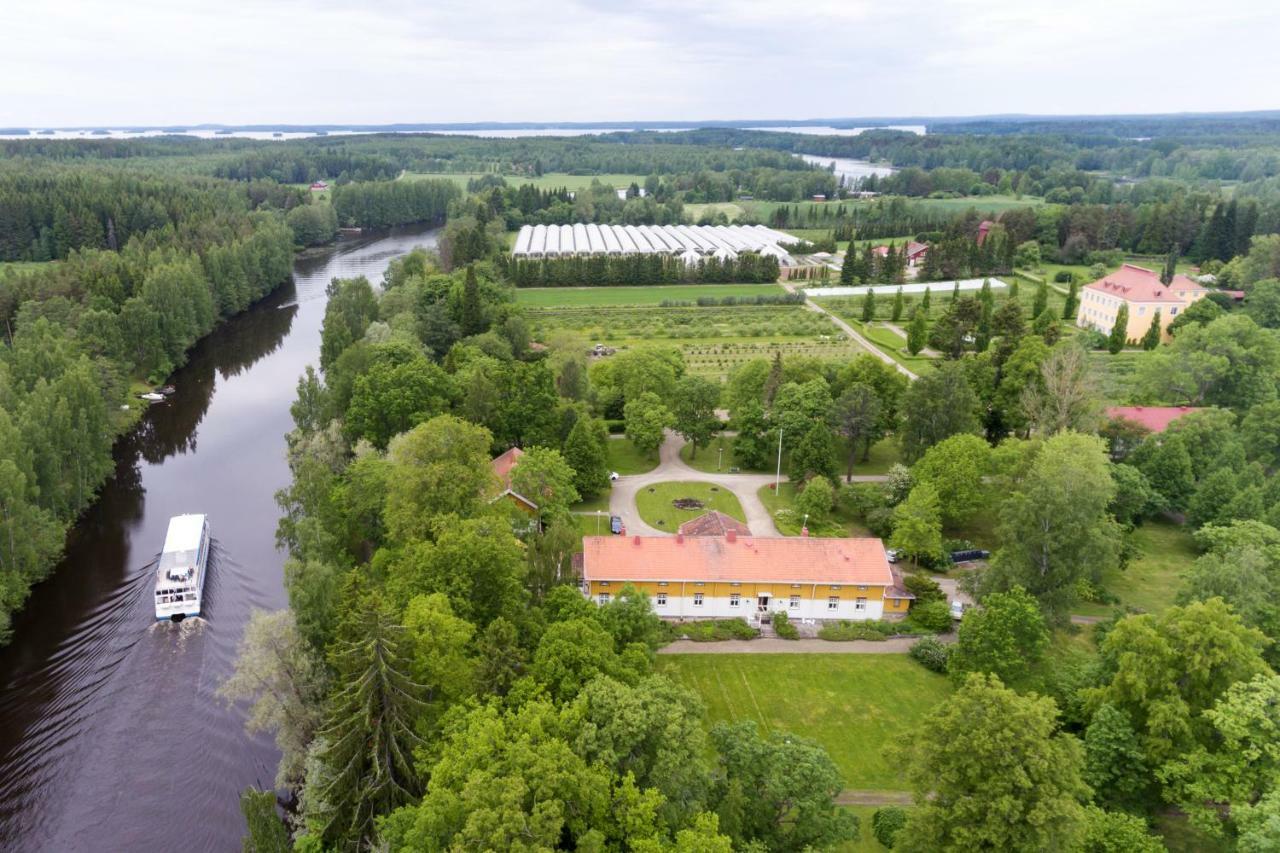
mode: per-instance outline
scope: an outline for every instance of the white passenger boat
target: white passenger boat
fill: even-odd
[[[206,516],[200,513],[171,517],[157,572],[155,592],[155,610],[157,620],[179,621],[188,616],[200,615],[210,543],[209,529]]]

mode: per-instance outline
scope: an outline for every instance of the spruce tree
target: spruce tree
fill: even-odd
[[[1108,337],[1108,351],[1112,354],[1118,354],[1124,347],[1127,341],[1127,328],[1129,317],[1128,303],[1122,303],[1117,312],[1115,321]]]
[[[591,497],[607,491],[609,487],[609,471],[606,450],[601,444],[599,431],[593,427],[591,420],[586,417],[579,417],[567,437],[563,447],[564,459],[574,471],[574,486],[582,497]]]
[[[921,307],[926,314],[929,312],[931,305],[931,292],[930,288],[926,287],[921,303]]]
[[[870,322],[874,319],[875,313],[875,297],[873,288],[868,287],[863,299],[861,311],[861,318],[864,323]]]
[[[924,348],[928,338],[928,325],[925,311],[921,306],[917,306],[913,313],[908,329],[907,348],[911,355],[915,356]]]
[[[1074,321],[1078,308],[1079,301],[1078,294],[1078,286],[1076,282],[1073,278],[1069,285],[1069,289],[1064,306],[1062,319],[1070,321]]]
[[[862,262],[860,270],[863,282],[868,282],[875,281],[880,270],[877,265],[877,257],[871,244],[867,243],[863,248]]]
[[[1153,350],[1159,345],[1162,333],[1161,326],[1161,313],[1158,308],[1153,317],[1151,325],[1145,334],[1141,342],[1143,349],[1148,351]]]
[[[1014,276],[1009,286],[1009,299],[1013,301],[1017,301],[1019,297],[1019,279]]]
[[[851,285],[855,283],[856,275],[856,253],[851,243],[845,254],[841,269],[840,280],[843,285]]]
[[[1176,266],[1178,255],[1178,250],[1175,245],[1170,250],[1160,277],[1161,282],[1166,285],[1170,285],[1176,273]]]
[[[467,266],[461,309],[461,325],[464,335],[469,336],[479,334],[484,331],[484,324],[478,284],[473,266]]]
[[[1038,317],[1044,312],[1048,306],[1048,283],[1042,280],[1037,288],[1032,310],[1032,317]]]
[[[307,823],[329,849],[362,849],[375,835],[374,819],[410,802],[421,794],[413,752],[424,744],[414,727],[426,710],[425,688],[412,680],[405,647],[405,632],[394,611],[376,592],[360,596],[354,582],[347,587],[347,599],[355,601],[340,624],[329,655],[339,688],[330,699],[327,726],[319,732],[318,779],[309,774]]]
[[[953,287],[953,292],[951,298],[951,302],[954,303],[958,300],[960,296],[960,292],[959,281],[956,281]]]
[[[783,365],[781,351],[775,349],[773,360],[763,388],[763,403],[766,408],[770,407],[783,381]]]
[[[904,310],[905,303],[903,290],[900,286],[896,292],[892,307],[891,316],[892,322],[896,323],[900,321]]]

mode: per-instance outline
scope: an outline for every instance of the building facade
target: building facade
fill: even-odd
[[[645,591],[655,612],[661,617],[680,620],[737,617],[752,622],[772,613],[786,612],[791,619],[805,621],[879,619],[909,611],[911,595],[901,588],[888,560],[881,540],[872,538],[823,539],[806,537],[745,537],[730,529],[724,536],[593,536],[583,538],[582,593],[598,604],[607,604],[626,583]]]
[[[1168,285],[1161,282],[1158,272],[1131,264],[1124,264],[1119,270],[1085,286],[1081,291],[1076,323],[1080,328],[1092,328],[1104,334],[1110,334],[1123,304],[1128,306],[1126,341],[1139,341],[1147,332],[1159,311],[1162,336],[1168,337],[1167,328],[1187,306],[1208,294],[1208,290],[1185,275],[1177,274]]]

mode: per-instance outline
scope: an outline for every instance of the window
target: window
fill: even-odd
[[[862,584],[857,586],[858,591],[859,590],[864,591],[868,589],[868,585]]]
[[[603,606],[608,604],[610,600],[610,593],[600,593],[598,597],[598,603]]]
[[[700,593],[694,593],[693,598],[693,606],[698,607],[703,606],[703,600],[704,594],[699,592]]]
[[[838,585],[831,585],[830,588],[832,591],[836,591],[840,590],[841,587]]]
[[[839,601],[839,596],[830,596],[827,601],[827,605],[828,609],[833,611],[838,609]]]
[[[791,595],[789,601],[789,609],[798,609],[800,605],[800,595]]]
[[[891,598],[891,603],[892,607],[896,608],[900,606],[900,599],[896,598]]]
[[[740,604],[740,594],[736,593],[732,593],[729,597],[729,607],[738,607]]]
[[[668,582],[659,582],[658,586],[661,587],[666,587],[669,585]]]
[[[656,596],[656,603],[658,607],[665,607],[667,603],[667,593],[664,591],[659,591]]]
[[[855,600],[855,612],[864,612],[867,608],[867,599],[863,597],[860,597]]]
[[[600,586],[609,586],[610,582],[606,581],[599,581],[598,584]]]
[[[1146,307],[1144,306],[1139,306],[1138,311],[1138,315],[1140,316],[1145,315]]]
[[[1178,308],[1173,306],[1170,310],[1170,312],[1171,316],[1176,315],[1178,312]]]

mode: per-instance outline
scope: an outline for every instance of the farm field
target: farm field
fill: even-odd
[[[691,655],[659,656],[659,670],[696,691],[707,705],[708,722],[754,720],[765,730],[787,732],[814,739],[828,751],[842,773],[847,789],[904,790],[906,785],[883,749],[904,739],[937,704],[945,700],[952,690],[946,677],[928,671],[904,655],[790,654]],[[869,820],[863,834],[869,834]]]
[[[747,297],[753,298],[759,295],[780,295],[786,292],[777,284],[709,284],[705,285],[670,285],[583,287],[523,288],[516,289],[516,303],[535,308],[564,307],[592,307],[658,305],[665,301],[695,301],[699,298]]]
[[[588,188],[594,179],[618,189],[626,188],[633,182],[643,186],[646,176],[629,174],[575,175],[560,173],[549,173],[537,177],[522,175],[501,175],[509,185],[516,186],[531,184],[542,190],[547,190],[564,188],[573,191]],[[465,190],[468,181],[491,173],[429,173],[405,172],[399,178],[403,180],[416,180],[446,178],[452,180]]]
[[[1134,377],[1140,360],[1145,351],[1130,348],[1114,355],[1104,350],[1091,350],[1088,355],[1093,374],[1097,377],[1099,388],[1104,398],[1111,403],[1122,404],[1128,401],[1132,394]]]
[[[812,226],[817,230],[824,230],[827,221],[813,222],[814,217],[828,217],[833,224],[841,208],[847,213],[854,207],[872,205],[880,201],[900,201],[906,204],[918,206],[925,211],[951,214],[962,213],[972,208],[984,213],[996,215],[1010,209],[1039,206],[1045,204],[1042,198],[1028,196],[1020,197],[993,195],[945,199],[935,199],[888,196],[871,199],[838,199],[822,202],[805,201],[789,202],[747,200],[700,204],[685,204],[684,210],[694,222],[708,212],[723,212],[730,221],[745,220],[767,224],[777,208],[784,206],[799,211],[800,221],[804,226]]]
[[[637,511],[644,522],[655,528],[674,533],[680,525],[713,509],[745,522],[745,516],[738,500],[733,494],[710,483],[691,481],[673,481],[654,484],[640,490],[636,499]],[[694,509],[677,509],[672,502],[684,498],[699,500],[704,505]]]

